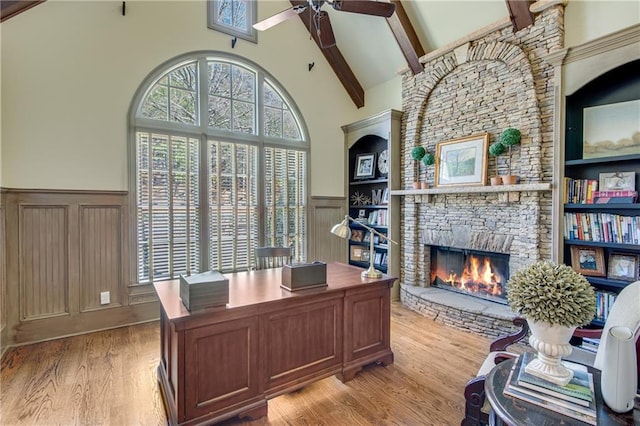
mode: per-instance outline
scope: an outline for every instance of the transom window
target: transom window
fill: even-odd
[[[147,79],[140,89],[133,106],[132,169],[132,200],[136,207],[135,225],[137,261],[136,282],[145,283],[213,269],[227,272],[250,269],[254,264],[254,248],[265,245],[292,246],[296,260],[304,261],[306,254],[307,177],[309,146],[303,124],[291,99],[276,81],[256,65],[231,55],[216,53],[200,53],[172,61]]]
[[[207,0],[207,7],[208,27],[215,30],[256,43],[257,41],[257,31],[252,27],[256,23],[257,11],[257,0]]]

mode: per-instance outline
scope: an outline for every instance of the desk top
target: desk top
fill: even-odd
[[[258,305],[277,301],[306,296],[328,294],[378,283],[387,283],[390,288],[397,278],[385,275],[378,279],[361,278],[362,268],[335,262],[327,264],[327,286],[293,291],[289,291],[280,287],[282,280],[282,273],[281,268],[277,268],[224,274],[229,280],[229,303],[225,306],[191,312],[183,305],[179,296],[179,279],[153,283],[167,318],[171,321],[179,321],[204,312],[228,311],[241,308],[254,307]]]
[[[487,375],[485,386],[486,395],[494,411],[503,423],[507,425],[528,425],[545,426],[568,425],[586,425],[588,424],[577,420],[513,397],[508,396],[503,393],[509,374],[515,360],[511,359],[500,363]],[[636,409],[624,414],[618,414],[610,410],[603,401],[600,388],[601,375],[600,370],[588,366],[588,370],[593,374],[596,402],[598,426],[619,425],[629,425],[640,424],[640,411]]]

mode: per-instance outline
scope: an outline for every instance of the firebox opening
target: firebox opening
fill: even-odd
[[[505,254],[447,247],[431,246],[431,284],[441,288],[466,294],[500,303],[506,304],[506,286],[509,276],[509,255]]]

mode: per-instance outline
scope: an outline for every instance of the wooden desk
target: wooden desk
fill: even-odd
[[[334,374],[342,381],[351,380],[364,365],[376,362],[386,365],[393,362],[393,354],[390,348],[390,290],[396,278],[384,275],[381,279],[364,279],[360,276],[362,269],[339,263],[327,264],[327,287],[290,292],[281,288],[281,268],[230,274],[225,274],[229,279],[229,302],[227,306],[190,313],[180,301],[178,280],[153,284],[161,302],[161,355],[158,376],[170,424],[187,425],[216,422],[235,416],[257,418],[267,414],[267,399],[289,392]]]
[[[504,395],[503,391],[514,361],[511,359],[500,363],[487,375],[485,386],[486,396],[491,405],[492,411],[490,418],[490,425],[507,425],[511,426],[522,425],[550,426],[563,425],[588,425],[588,424],[527,402],[510,396]],[[624,414],[618,414],[610,410],[603,401],[600,389],[601,372],[598,370],[588,366],[589,371],[593,374],[596,402],[598,426],[619,425],[629,425],[640,424],[640,411],[636,409]]]

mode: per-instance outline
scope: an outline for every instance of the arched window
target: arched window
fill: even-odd
[[[213,270],[225,272],[249,269],[254,265],[254,247],[265,245],[282,246],[292,245],[296,260],[304,260],[306,255],[307,176],[309,148],[306,130],[292,100],[275,80],[257,65],[238,57],[217,52],[198,52],[174,59],[153,72],[140,87],[132,105],[131,170],[131,198],[135,205],[135,225],[137,261],[137,282],[144,283],[174,278],[182,274]]]

